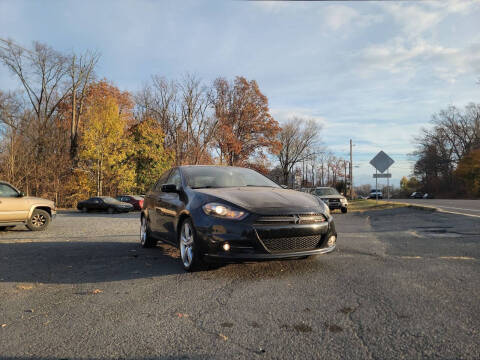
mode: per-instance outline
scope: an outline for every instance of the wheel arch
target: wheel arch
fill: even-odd
[[[186,211],[181,213],[179,215],[175,229],[176,229],[176,240],[178,244],[179,239],[179,235],[181,230],[181,226],[184,221],[189,218],[191,219],[191,216],[189,212]]]
[[[49,206],[41,205],[32,205],[29,212],[28,217],[29,218],[31,217],[34,211],[38,209],[46,211],[51,217],[52,215],[52,210]]]

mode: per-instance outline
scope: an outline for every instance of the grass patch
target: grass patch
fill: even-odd
[[[381,210],[397,208],[406,207],[406,204],[387,202],[388,201],[379,200],[378,203],[372,199],[365,200],[354,200],[350,202],[348,207],[349,211],[358,212],[374,210]]]

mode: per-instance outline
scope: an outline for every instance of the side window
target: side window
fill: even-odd
[[[163,173],[157,182],[154,187],[154,191],[157,192],[161,192],[161,186],[166,183],[166,180],[170,172],[170,170],[167,170],[167,171]]]
[[[169,177],[167,182],[165,183],[170,184],[174,184],[178,187],[182,186],[181,185],[181,177],[178,169],[175,169]]]
[[[17,191],[8,185],[4,184],[0,184],[0,197],[18,197],[19,195]]]

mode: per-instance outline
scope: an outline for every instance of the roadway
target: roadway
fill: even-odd
[[[422,205],[436,208],[443,212],[447,212],[457,214],[472,216],[476,217],[480,217],[480,200],[447,199],[391,199],[390,201],[400,202],[405,203]]]

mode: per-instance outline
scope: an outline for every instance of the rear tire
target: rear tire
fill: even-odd
[[[148,248],[155,247],[157,243],[157,242],[153,237],[151,233],[150,227],[148,219],[144,216],[141,217],[140,238],[140,243],[143,248]]]
[[[34,209],[36,210],[33,210],[32,214],[28,220],[26,225],[29,230],[34,231],[43,231],[47,228],[51,221],[51,217],[49,213],[47,211],[39,209]]]
[[[82,213],[87,213],[88,211],[89,210],[85,207],[81,207],[80,210]]]

